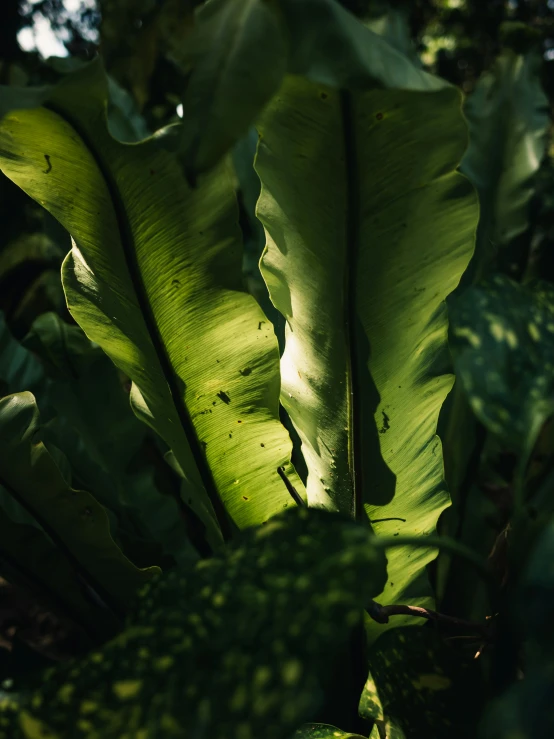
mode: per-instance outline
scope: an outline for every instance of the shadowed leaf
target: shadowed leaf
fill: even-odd
[[[466,393],[474,413],[485,426],[515,450],[520,451],[530,443],[554,409],[554,293],[551,285],[542,282],[532,287],[520,285],[503,276],[497,276],[479,285],[470,287],[452,301],[449,310],[451,324],[450,341],[457,376]]]
[[[195,29],[191,40],[192,69],[183,99],[183,128],[180,141],[181,153],[186,171],[193,177],[215,165],[247,129],[280,85],[286,68],[287,58],[286,42],[276,0],[212,0],[199,8],[196,16]]]
[[[54,461],[41,440],[38,409],[32,393],[24,392],[0,399],[0,485],[22,505],[35,519],[101,599],[119,613],[125,612],[138,586],[158,572],[158,568],[138,569],[124,556],[111,537],[106,512],[89,493],[69,488]]]
[[[271,520],[265,527],[247,530],[240,545],[230,547],[224,557],[201,561],[192,572],[171,572],[143,588],[138,609],[123,634],[82,661],[50,672],[37,692],[23,698],[21,714],[11,714],[11,739],[31,739],[33,727],[45,729],[45,736],[65,736],[70,725],[75,738],[119,739],[124,732],[137,736],[203,736],[218,739],[240,736],[289,739],[297,726],[311,718],[323,699],[325,687],[332,676],[333,659],[360,618],[364,603],[382,588],[385,576],[385,557],[372,547],[372,535],[365,527],[326,512],[295,508]],[[0,728],[0,737],[4,739],[8,734]]]

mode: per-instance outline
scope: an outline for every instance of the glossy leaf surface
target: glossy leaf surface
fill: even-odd
[[[455,171],[467,141],[458,92],[449,87],[429,93],[430,79],[390,48],[390,86],[394,87],[404,71],[404,81],[416,90],[374,89],[374,76],[387,78],[382,66],[366,78],[367,89],[347,94],[291,76],[266,110],[259,127],[261,136],[256,165],[263,186],[257,212],[266,230],[267,244],[261,267],[274,304],[287,320],[286,348],[282,360],[282,401],[298,431],[309,472],[307,488],[308,503],[374,519],[397,518],[374,525],[377,534],[430,533],[449,499],[444,486],[440,442],[436,435],[437,416],[453,379],[441,372],[448,334],[444,300],[455,287],[471,256],[477,217],[476,199],[469,183]],[[428,592],[422,582],[412,587],[433,554],[396,550],[390,553],[386,602],[392,602],[401,595],[420,599]],[[362,27],[369,45],[373,35]],[[348,74],[341,66],[336,75]]]
[[[137,145],[120,144],[108,134],[105,117],[106,79],[98,63],[92,62],[49,93],[40,92],[39,100],[47,97],[49,108],[22,110],[5,117],[0,129],[2,170],[57,217],[74,237],[73,250],[63,266],[64,287],[70,310],[85,331],[133,381],[131,398],[136,414],[153,427],[173,450],[181,471],[194,491],[193,506],[216,542],[220,525],[230,534],[221,500],[234,523],[240,527],[264,521],[293,501],[277,469],[283,467],[297,490],[303,489],[290,466],[290,441],[278,418],[278,349],[273,330],[253,298],[241,291],[241,248],[232,187],[224,167],[211,173],[191,191],[172,157],[157,145],[160,137],[173,135],[174,128]],[[36,104],[38,93],[3,91],[3,108]]]

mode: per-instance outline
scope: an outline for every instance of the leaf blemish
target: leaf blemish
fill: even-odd
[[[216,396],[221,399],[226,405],[230,404],[231,400],[228,394],[223,391],[219,391]]]
[[[249,367],[247,367],[243,370],[239,370],[239,373],[243,376],[248,376],[252,373],[252,369]]]
[[[43,171],[47,174],[52,170],[52,165],[51,163],[50,156],[46,154],[44,154],[44,157],[46,161],[47,165],[47,169]]]
[[[389,418],[385,411],[382,411],[383,419],[383,424],[379,431],[380,434],[385,434],[390,428]]]

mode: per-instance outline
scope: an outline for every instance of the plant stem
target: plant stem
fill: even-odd
[[[477,632],[484,637],[490,635],[490,629],[489,625],[448,616],[426,608],[415,606],[396,604],[384,606],[373,601],[367,611],[368,615],[378,623],[388,623],[390,616],[405,615],[423,618],[434,621],[448,624],[453,626],[472,631]]]

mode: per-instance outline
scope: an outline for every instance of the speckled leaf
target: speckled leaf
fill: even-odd
[[[307,724],[302,727],[293,735],[292,739],[366,739],[360,735],[344,732],[333,726],[325,724]]]
[[[189,41],[192,58],[192,67],[183,99],[183,125],[180,145],[185,168],[192,176],[215,165],[219,160],[245,132],[280,85],[286,69],[287,59],[286,39],[275,0],[212,0],[200,7],[197,13],[194,32]]]
[[[433,739],[465,739],[476,736],[477,725],[484,698],[484,686],[480,662],[473,659],[480,643],[469,641],[470,648],[450,646],[431,629],[424,627],[409,627],[390,631],[381,637],[369,653],[370,668],[385,716],[408,737],[429,737]],[[378,719],[382,728],[386,727],[386,720]],[[390,732],[391,739],[403,735]]]
[[[371,673],[370,673],[365,684],[360,700],[359,707],[359,715],[365,719],[383,722],[385,718],[384,713],[377,686]]]
[[[494,259],[499,259],[505,268],[509,269],[514,256],[506,252],[506,247],[527,229],[528,221],[528,206],[534,190],[533,176],[537,171],[545,152],[550,121],[548,102],[541,83],[541,56],[533,50],[523,55],[508,48],[503,50],[490,70],[486,71],[467,100],[465,110],[470,129],[470,144],[460,168],[471,180],[479,192],[481,211],[475,255],[466,278],[478,279],[490,272]]]
[[[135,413],[157,431],[172,449],[193,493],[193,507],[216,540],[221,525],[230,534],[227,513],[238,527],[261,523],[293,501],[278,471],[282,466],[299,492],[303,487],[290,465],[290,440],[278,417],[279,372],[277,343],[272,328],[254,299],[242,290],[240,233],[232,184],[225,167],[214,170],[190,190],[175,159],[157,144],[179,130],[174,126],[139,144],[123,144],[112,139],[106,127],[105,108],[108,84],[98,60],[72,74],[50,92],[35,93],[35,98],[48,100],[48,106],[6,114],[0,127],[0,165],[7,175],[59,219],[73,236],[73,248],[63,267],[63,283],[70,310],[85,331],[133,382],[131,397]],[[9,87],[0,94],[0,107],[32,105],[31,91],[16,93]]]
[[[135,737],[181,736],[217,739],[289,739],[298,726],[311,719],[321,702],[337,651],[347,640],[349,631],[359,621],[364,603],[384,586],[386,558],[372,547],[373,537],[368,529],[334,514],[297,507],[273,518],[266,526],[248,530],[239,546],[231,546],[223,557],[201,561],[192,572],[173,571],[143,588],[138,610],[121,636],[87,658],[49,672],[35,693],[26,697],[20,714],[10,713],[11,728],[0,729],[0,739],[30,739],[40,727],[47,737],[66,737],[70,726],[72,739],[118,739],[125,734]]]
[[[368,739],[406,739],[406,736],[403,731],[399,728],[398,724],[390,719],[388,718],[381,722],[376,722]]]
[[[432,533],[439,515],[449,502],[444,484],[440,441],[436,435],[437,417],[453,379],[441,373],[441,358],[446,350],[447,324],[444,299],[454,289],[471,256],[477,217],[476,198],[469,182],[456,172],[467,139],[459,92],[448,86],[430,93],[428,76],[413,67],[407,59],[389,48],[386,69],[375,62],[373,78],[367,71],[366,89],[347,94],[291,76],[267,108],[259,125],[260,137],[256,165],[263,186],[257,212],[266,230],[267,244],[261,267],[274,304],[287,320],[286,348],[281,362],[282,402],[300,435],[308,470],[307,492],[309,503],[373,519],[396,518],[374,525],[379,535]],[[434,552],[397,549],[389,554],[389,581],[384,597],[388,603],[401,599],[421,603],[429,591],[422,575]],[[399,83],[402,73],[410,91],[380,88]],[[367,44],[370,48],[373,35],[361,25]],[[384,627],[367,622],[372,636]]]
[[[544,283],[532,287],[520,285],[503,276],[496,276],[480,285],[470,287],[452,301],[449,310],[451,324],[450,341],[457,375],[468,397],[474,413],[486,427],[517,451],[521,451],[531,443],[544,422],[554,411],[554,291],[551,285]]]
[[[103,600],[117,612],[125,612],[138,586],[151,578],[159,570],[155,567],[139,570],[124,556],[111,537],[106,512],[89,493],[69,488],[54,461],[41,440],[38,409],[32,393],[24,392],[8,396],[0,400],[0,485],[22,505],[37,521],[54,542],[70,560],[74,567]]]

